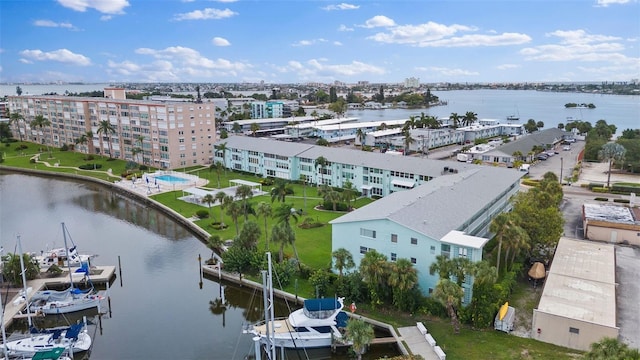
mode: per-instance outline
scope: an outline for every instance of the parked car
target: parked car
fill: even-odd
[[[544,154],[540,154],[536,157],[539,161],[540,160],[544,161],[548,159],[548,155]]]
[[[570,151],[571,149],[571,147],[567,145],[568,146],[564,146],[563,149],[565,151]]]

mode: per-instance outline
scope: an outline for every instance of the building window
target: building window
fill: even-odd
[[[570,327],[569,330],[569,332],[575,334],[579,334],[579,329],[577,328]]]
[[[441,247],[441,255],[442,255],[447,258],[450,258],[450,245],[446,244],[442,244]]]
[[[395,253],[391,253],[391,257],[390,255],[391,261],[394,261],[395,262],[397,258],[397,254]]]
[[[360,246],[360,253],[362,254],[366,254],[366,253],[368,250],[368,248],[363,246]]]
[[[376,231],[374,230],[367,229],[361,228],[360,231],[360,235],[363,236],[376,239]]]
[[[411,238],[411,244],[413,245],[417,245],[418,241],[417,238]]]
[[[434,289],[433,288],[429,288],[428,290],[428,294],[431,295],[433,293]]]
[[[467,258],[468,254],[468,252],[467,248],[461,247],[459,247],[458,252],[459,252],[458,257],[463,258]]]
[[[416,264],[417,263],[417,259],[413,257],[411,257],[411,262],[412,264]]]
[[[430,252],[431,254],[435,254],[435,246],[431,245],[433,246],[430,246]]]
[[[397,234],[391,234],[391,242],[393,243],[397,243],[398,239],[397,238]]]

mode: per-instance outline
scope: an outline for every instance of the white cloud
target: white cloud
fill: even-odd
[[[527,34],[511,33],[504,33],[497,35],[486,35],[476,34],[466,35],[433,41],[428,41],[417,44],[417,46],[424,47],[467,47],[490,46],[501,46],[525,44],[531,41],[531,39]]]
[[[113,17],[110,15],[104,15],[100,17],[100,20],[103,21],[107,21],[112,19]]]
[[[515,64],[504,64],[496,66],[496,69],[503,70],[514,69],[519,68],[522,66]]]
[[[351,28],[343,24],[341,24],[338,29],[338,31],[345,32],[350,31],[354,31],[354,28]]]
[[[359,5],[355,5],[346,3],[340,3],[342,4],[333,5],[329,5],[321,9],[329,11],[338,10],[353,10],[358,9],[361,7]]]
[[[18,60],[21,61],[19,62],[26,64],[33,64],[33,61],[31,61],[27,59],[22,58]]]
[[[596,6],[605,7],[606,7],[612,4],[626,4],[631,2],[631,0],[597,0],[596,5]]]
[[[144,76],[147,81],[154,81],[158,80],[173,81],[188,79],[223,77],[238,77],[240,73],[246,72],[252,68],[251,64],[240,62],[234,62],[224,59],[210,59],[202,55],[197,51],[190,48],[178,46],[162,49],[140,48],[135,51],[138,54],[151,56],[155,59],[152,63],[144,65],[140,65],[141,72],[138,76],[132,72],[127,73],[116,66],[112,66],[111,72],[123,75],[130,74],[137,77]],[[127,63],[127,67],[133,67],[134,63]]]
[[[128,0],[58,0],[58,3],[65,7],[70,8],[76,11],[84,12],[88,9],[92,8],[102,13],[109,14],[122,14],[125,12],[122,10],[130,5]]]
[[[326,60],[322,59],[312,59],[304,63],[297,61],[289,61],[286,67],[279,68],[281,72],[291,72],[296,74],[296,76],[302,80],[333,79],[350,76],[361,76],[365,74],[373,74],[377,75],[387,73],[384,69],[373,65],[357,61],[353,61],[347,64],[326,64]]]
[[[394,20],[382,15],[377,15],[370,19],[368,19],[362,27],[368,28],[383,27],[390,27],[395,26],[395,24]]]
[[[220,37],[214,37],[212,40],[213,45],[218,46],[224,47],[225,46],[230,46],[231,44],[227,39]]]
[[[461,77],[476,76],[480,74],[478,72],[461,69],[457,68],[435,67],[427,67],[426,70],[437,73],[441,75],[453,77]]]
[[[47,20],[43,19],[41,20],[36,20],[33,22],[34,26],[45,27],[57,27],[73,29],[75,27],[71,24],[65,22],[57,23],[51,20]]]
[[[233,3],[239,1],[237,0],[212,0],[214,1],[222,3]]]
[[[19,53],[28,60],[35,61],[54,61],[76,65],[81,66],[86,66],[91,65],[90,59],[80,54],[76,54],[66,49],[59,49],[54,51],[48,52],[44,52],[40,50],[24,50]]]
[[[295,47],[308,46],[323,42],[327,42],[327,40],[322,38],[318,38],[320,39],[305,40],[301,40],[291,45]]]
[[[173,19],[178,21],[187,20],[200,20],[217,19],[221,19],[228,18],[239,14],[227,8],[223,10],[211,8],[206,8],[202,10],[195,10],[191,12],[176,14]]]
[[[378,33],[370,37],[369,38],[375,41],[387,43],[410,44],[418,44],[442,39],[455,34],[460,31],[472,31],[475,29],[470,27],[456,24],[450,25],[445,25],[429,21],[431,22],[417,25],[407,25],[394,27],[387,32]]]
[[[541,61],[576,61],[589,62],[600,61],[614,63],[625,63],[629,64],[638,61],[621,53],[626,49],[623,44],[614,41],[620,39],[612,36],[600,35],[591,35],[582,30],[562,31],[559,30],[546,35],[550,37],[555,37],[560,39],[558,44],[547,44],[521,49],[520,54],[524,56],[526,60]]]
[[[337,46],[344,46],[342,45],[344,44],[339,41],[334,41],[333,44]]]

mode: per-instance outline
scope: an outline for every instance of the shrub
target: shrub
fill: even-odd
[[[626,199],[613,199],[613,202],[616,203],[623,203],[627,204],[630,203],[630,200]]]
[[[346,203],[338,202],[336,205],[336,211],[341,211],[345,212],[349,209],[348,208]],[[333,203],[329,201],[325,201],[322,205],[325,210],[328,210],[333,211]]]
[[[87,155],[86,158],[86,160],[91,161],[95,159],[96,158],[92,155]]]
[[[590,189],[592,190],[591,191],[598,193],[608,193],[608,189],[604,187],[594,187]]]
[[[47,269],[46,273],[51,276],[59,276],[63,271],[58,265],[54,264],[53,264]]]
[[[17,151],[21,150],[25,150],[28,149],[28,146],[24,144],[20,144],[22,145],[18,145],[16,148]]]
[[[101,164],[92,163],[94,164],[89,163],[88,164],[84,164],[79,166],[80,169],[85,170],[91,170],[103,168]]]
[[[67,144],[63,144],[60,148],[60,151],[67,151],[69,150],[69,146]]]
[[[201,209],[196,211],[196,216],[201,219],[207,218],[209,217],[209,213],[208,211],[204,209]]]
[[[140,165],[139,168],[139,170],[143,171],[147,171],[149,168],[148,166],[143,164],[144,165]]]
[[[607,198],[601,197],[598,197],[594,198],[594,200],[599,201],[606,201],[610,200]]]
[[[611,191],[612,193],[621,194],[629,194],[633,192],[636,193],[640,193],[640,186],[635,186],[631,184],[613,184],[611,187]]]
[[[306,218],[297,226],[303,229],[308,229],[315,228],[323,226],[323,223],[319,222],[318,222],[314,219],[310,217],[308,217]]]

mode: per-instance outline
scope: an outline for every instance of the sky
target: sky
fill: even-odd
[[[627,81],[640,78],[640,0],[411,0],[323,1],[287,0],[0,0],[0,82],[131,82],[268,83],[323,83],[368,81],[374,83],[402,83],[407,77],[419,78],[421,83],[468,83]]]

